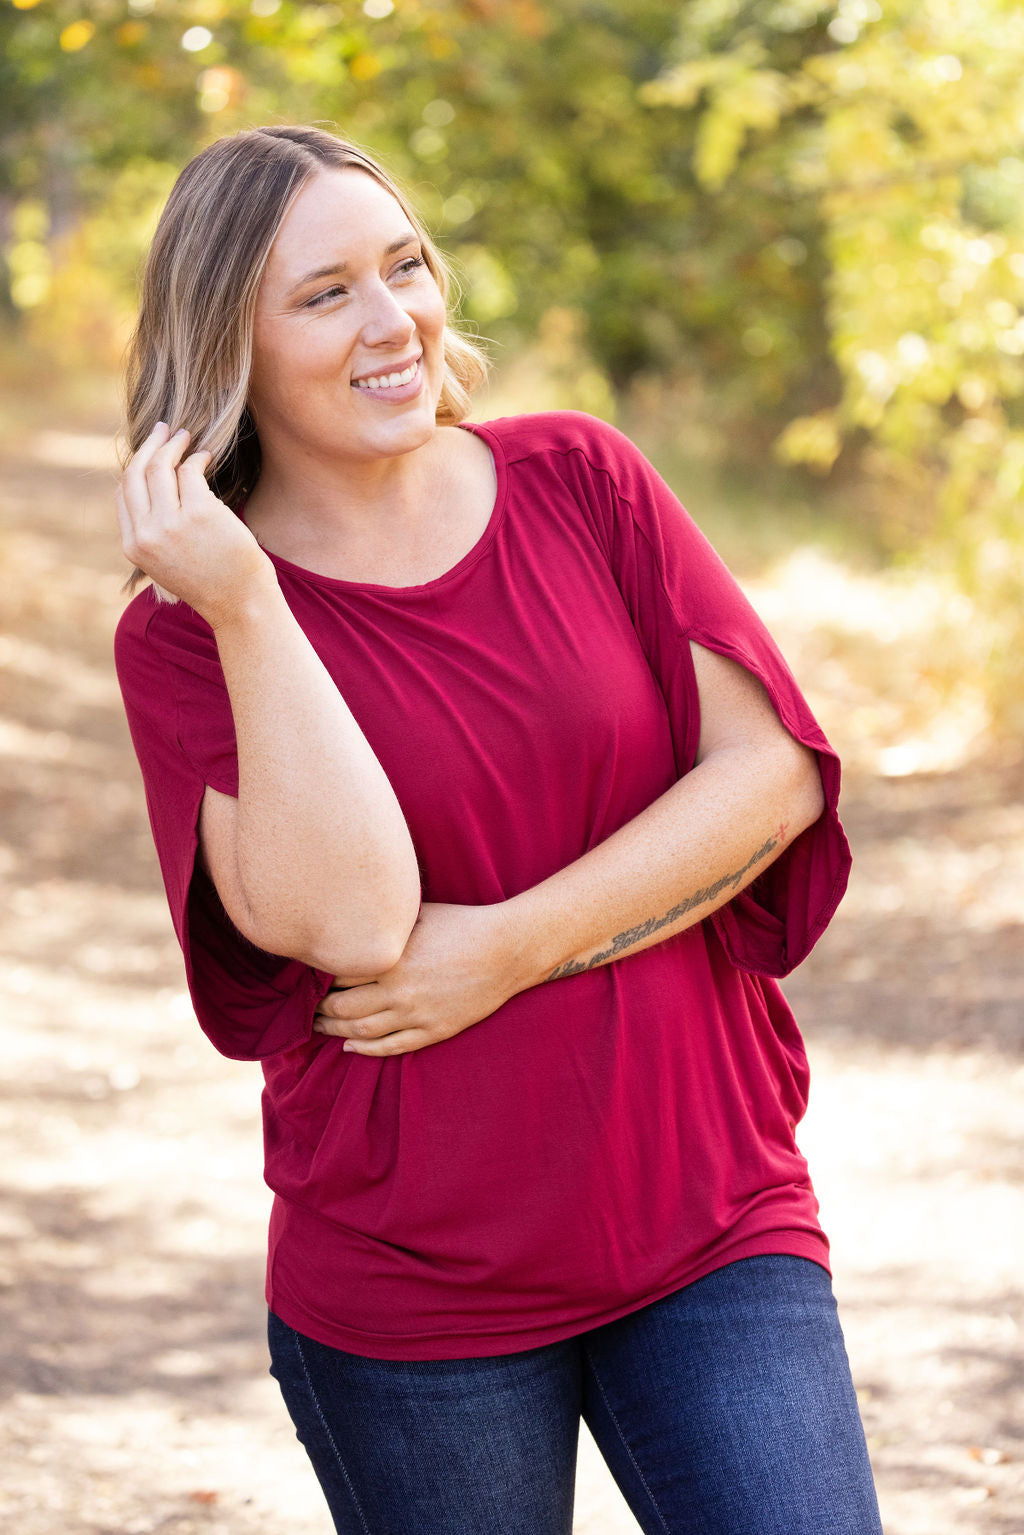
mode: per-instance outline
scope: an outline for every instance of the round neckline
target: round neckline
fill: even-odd
[[[383,584],[349,580],[312,571],[266,549],[263,550],[276,568],[289,575],[332,589],[403,596],[433,591],[461,574],[478,560],[490,547],[504,518],[508,494],[507,462],[499,438],[488,426],[479,423],[459,422],[456,426],[481,438],[491,450],[495,473],[496,487],[495,499],[487,524],[475,544],[449,569],[427,582],[405,586],[389,586]],[[245,503],[243,499],[235,514],[242,518]]]

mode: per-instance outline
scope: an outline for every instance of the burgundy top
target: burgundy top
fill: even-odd
[[[255,948],[235,931],[194,857],[203,786],[238,793],[233,719],[211,629],[191,608],[138,594],[117,627],[117,666],[173,918],[199,1023],[222,1054],[263,1063],[266,1178],[273,1191],[267,1290],[269,1305],[290,1325],[320,1341],[364,1356],[412,1360],[504,1354],[550,1343],[618,1318],[738,1257],[790,1253],[827,1265],[827,1243],[794,1129],[806,1106],[807,1066],[799,1031],[774,979],[800,962],[826,927],[845,888],[850,854],[836,814],[840,767],[768,633],[711,547],[641,453],[617,430],[583,414],[560,411],[465,425],[492,448],[499,486],[491,519],[477,544],[442,577],[400,589],[323,577],[271,555],[290,608],[340,689],[394,787],[419,857],[423,900],[464,904],[499,903],[568,865],[629,821],[693,766],[700,728],[690,640],[735,660],[761,679],[786,729],[817,752],[828,808],[753,884],[710,918],[641,952],[525,991],[456,1037],[392,1058],[343,1053],[341,1040],[310,1034],[314,1011],[332,976]]]

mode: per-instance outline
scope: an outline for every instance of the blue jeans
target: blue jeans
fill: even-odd
[[[323,1488],[338,1532],[355,1535],[571,1535],[579,1422],[583,1417],[642,1531],[658,1535],[882,1535],[873,1482],[831,1284],[825,1270],[809,1260],[781,1255],[742,1259],[620,1319],[554,1344],[492,1357],[402,1362],[353,1355],[310,1340],[270,1313],[271,1369]]]

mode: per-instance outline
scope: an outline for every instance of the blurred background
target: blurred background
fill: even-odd
[[[8,1342],[0,1433],[0,1511],[22,1535],[327,1532],[329,1522],[263,1363],[261,1267],[267,1197],[259,1177],[258,1071],[217,1058],[191,1019],[109,655],[126,569],[113,528],[120,359],[133,322],[137,277],[163,201],[185,161],[214,138],[266,122],[319,122],[368,147],[402,180],[461,277],[464,325],[486,341],[496,366],[476,418],[533,408],[578,407],[614,421],[641,443],[744,583],[847,762],[845,813],[858,864],[848,900],[814,956],[786,985],[807,1038],[815,1086],[802,1133],[834,1251],[836,1283],[889,1535],[1024,1529],[1021,1118],[1024,1054],[1024,10],[1013,0],[227,0],[0,0],[0,1006],[5,1082],[0,1091],[0,1297]],[[585,1433],[576,1506],[578,1535],[622,1535],[637,1530]]]

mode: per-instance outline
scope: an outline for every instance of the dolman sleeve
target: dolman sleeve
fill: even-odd
[[[732,963],[743,971],[776,978],[787,974],[805,958],[829,923],[845,891],[851,865],[850,850],[838,816],[840,763],[807,705],[779,649],[725,565],[662,478],[629,439],[607,424],[582,416],[576,426],[586,440],[581,446],[591,480],[589,499],[595,534],[601,541],[647,658],[667,700],[679,776],[693,767],[700,734],[699,696],[689,640],[735,661],[761,681],[780,720],[792,736],[816,752],[826,803],[822,816],[792,842],[785,852],[747,887],[709,918]]]
[[[199,810],[206,785],[237,797],[237,755],[230,703],[211,629],[186,605],[158,603],[148,587],[128,605],[117,627],[114,649],[116,668],[134,748],[141,768],[149,817],[175,931],[182,949],[187,982],[197,1019],[217,1051],[234,1060],[260,1060],[308,1041],[316,1007],[334,978],[297,960],[267,953],[246,939],[230,921],[214,886],[197,859]]]

